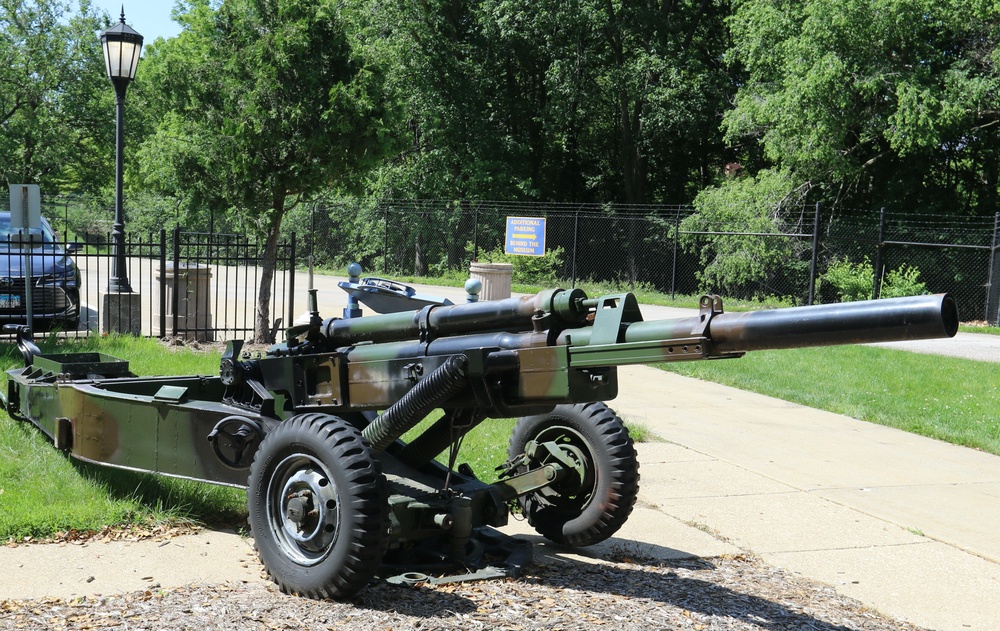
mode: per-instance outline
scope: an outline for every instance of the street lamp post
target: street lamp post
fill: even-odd
[[[117,99],[116,134],[116,184],[115,215],[112,233],[114,244],[114,256],[111,276],[108,287],[108,293],[133,293],[129,283],[125,253],[125,232],[123,202],[124,103],[127,87],[134,78],[139,59],[143,41],[143,36],[125,24],[124,8],[122,7],[120,22],[100,34],[108,76],[115,89]]]

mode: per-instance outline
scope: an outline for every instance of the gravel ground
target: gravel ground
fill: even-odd
[[[752,630],[807,629],[819,631],[875,630],[912,631],[918,627],[887,618],[828,587],[809,582],[747,557],[681,561],[654,565],[628,563],[534,565],[524,578],[432,586],[401,587],[378,583],[364,590],[351,602],[315,601],[282,594],[265,581],[240,584],[202,585],[73,600],[47,599],[0,602],[0,629],[119,629],[123,630],[238,629],[349,629],[362,631],[397,629],[588,629],[604,627],[617,629]]]

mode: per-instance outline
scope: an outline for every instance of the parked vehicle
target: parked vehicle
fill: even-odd
[[[0,212],[0,323],[26,323],[28,298],[26,274],[30,260],[33,326],[36,331],[44,331],[53,329],[74,330],[78,328],[80,312],[80,272],[70,255],[76,250],[75,244],[65,247],[59,243],[49,222],[43,218],[41,228],[22,231],[12,229],[10,212]]]

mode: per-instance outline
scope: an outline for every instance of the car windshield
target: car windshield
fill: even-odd
[[[12,228],[10,214],[0,214],[0,243],[17,240],[19,230]],[[25,232],[32,234],[40,234],[43,243],[48,244],[55,243],[55,237],[49,228],[44,223],[41,228],[35,229],[29,229]]]

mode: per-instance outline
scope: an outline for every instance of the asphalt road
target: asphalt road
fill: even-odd
[[[954,338],[885,343],[876,345],[888,348],[894,348],[921,353],[948,356],[987,362],[1000,362],[1000,336],[993,335],[959,332]]]

